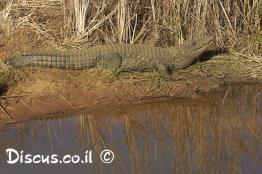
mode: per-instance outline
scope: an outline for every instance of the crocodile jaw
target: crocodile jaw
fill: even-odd
[[[207,51],[210,51],[215,48],[214,38],[210,36],[209,37],[203,38],[198,39],[193,41],[189,41],[183,44],[179,47],[180,55],[180,60],[182,65],[180,65],[181,68],[185,68],[189,66],[202,54]]]
[[[204,38],[193,41],[192,41],[187,45],[189,49],[187,51],[188,53],[186,54],[190,57],[194,57],[196,58],[198,57],[205,52],[208,51],[212,50],[215,47],[214,38],[211,36]]]

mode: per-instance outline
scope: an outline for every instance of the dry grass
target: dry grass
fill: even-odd
[[[216,35],[217,42],[221,46],[228,46],[234,48],[246,48],[242,51],[258,52],[261,46],[261,14],[262,6],[261,1],[257,0],[247,1],[213,0],[209,1],[205,0],[202,1],[190,0],[181,1],[177,0],[166,0],[162,1],[148,0],[144,1],[132,0],[100,0],[96,1],[92,0],[76,0],[72,1],[68,0],[25,0],[21,1],[17,0],[4,0],[0,3],[1,11],[1,27],[7,33],[13,33],[17,28],[25,26],[30,26],[34,32],[38,35],[38,39],[44,38],[47,42],[51,42],[57,45],[69,45],[96,44],[102,42],[116,42],[133,43],[149,41],[167,45],[182,42],[186,39],[196,38],[209,33]]]

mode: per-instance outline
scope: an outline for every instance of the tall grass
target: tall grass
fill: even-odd
[[[183,42],[184,40],[196,38],[209,34],[215,35],[218,44],[222,47],[226,46],[232,48],[241,48],[243,52],[256,53],[261,53],[261,38],[262,34],[261,29],[262,2],[259,0],[239,0],[235,1],[231,0],[165,0],[161,1],[151,0],[146,0],[142,1],[138,0],[76,0],[72,1],[68,0],[3,0],[0,2],[1,12],[1,26],[8,24],[12,26],[4,29],[13,34],[18,27],[31,26],[32,30],[41,37],[44,37],[43,42],[47,42],[51,40],[57,45],[68,44],[78,45],[119,42],[129,43],[148,42],[161,45],[172,45]]]

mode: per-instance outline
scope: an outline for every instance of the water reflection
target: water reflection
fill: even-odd
[[[33,154],[41,153],[72,154],[83,154],[85,150],[93,150],[95,158],[95,163],[86,168],[87,171],[94,171],[102,173],[259,173],[262,169],[261,163],[262,153],[262,128],[261,124],[262,112],[262,98],[261,87],[253,85],[234,85],[222,87],[223,89],[217,93],[206,95],[197,100],[189,99],[180,99],[172,101],[118,108],[107,108],[91,113],[81,113],[73,117],[59,117],[55,119],[29,121],[2,128],[0,132],[1,139],[0,143],[1,155],[0,159],[6,161],[5,148],[10,147]],[[99,160],[99,153],[105,148],[110,149],[115,153],[116,159],[111,165],[103,165]],[[66,115],[76,115],[71,113]]]

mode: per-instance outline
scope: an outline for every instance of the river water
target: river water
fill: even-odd
[[[37,169],[40,173],[48,169],[69,171],[79,173],[180,173],[262,173],[262,87],[258,85],[235,84],[222,86],[220,90],[211,94],[201,94],[197,99],[181,98],[170,101],[116,108],[105,108],[91,112],[85,112],[58,114],[46,119],[32,120],[6,126],[0,129],[0,170],[10,170]],[[27,164],[23,162],[17,162],[12,165],[7,163],[9,158],[6,152],[6,148],[12,148],[20,154],[19,160],[26,154],[36,155],[40,154],[45,156],[55,154],[61,156],[69,154],[83,156],[87,150],[92,151],[92,155],[87,155],[93,163],[63,164]],[[106,164],[102,162],[100,155],[104,149],[110,149],[114,154],[113,162]],[[18,158],[13,153],[12,159]],[[113,157],[110,153],[108,158]]]

